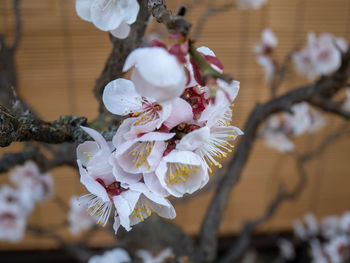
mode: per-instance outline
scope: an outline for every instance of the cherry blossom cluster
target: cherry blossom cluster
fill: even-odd
[[[103,102],[107,109],[114,114],[126,116],[118,129],[111,142],[107,142],[98,132],[90,128],[82,127],[95,141],[88,141],[78,146],[77,151],[78,163],[82,182],[90,193],[80,198],[80,202],[97,222],[103,225],[107,223],[110,213],[114,209],[114,228],[116,232],[121,224],[128,231],[132,226],[142,221],[153,213],[163,217],[172,219],[177,215],[167,196],[181,197],[185,194],[191,194],[204,186],[208,181],[212,166],[222,167],[219,160],[226,157],[233,147],[231,143],[242,131],[238,128],[230,125],[232,114],[231,105],[236,97],[239,89],[239,82],[235,81],[228,83],[220,79],[206,76],[204,72],[189,54],[189,42],[177,43],[168,49],[164,43],[155,40],[152,46],[136,49],[128,56],[124,65],[124,72],[132,69],[131,80],[117,78],[106,85],[103,95]],[[201,47],[195,51],[212,71],[222,72],[223,67],[220,61],[208,47]]]
[[[350,212],[346,211],[342,216],[328,216],[324,218],[318,223],[313,214],[309,213],[305,215],[304,220],[296,220],[293,226],[296,239],[293,243],[286,240],[280,241],[279,245],[281,249],[281,254],[288,260],[293,260],[296,255],[294,247],[300,242],[308,244],[310,251],[311,262],[318,263],[346,263],[350,258]]]
[[[332,34],[326,33],[321,34],[318,39],[314,33],[308,33],[308,42],[306,47],[300,51],[294,53],[292,57],[295,65],[295,68],[297,72],[311,80],[313,80],[317,77],[322,75],[326,75],[333,72],[339,68],[341,63],[341,54],[347,50],[348,45],[346,41],[342,38],[335,38]]]
[[[125,250],[121,248],[116,248],[114,249],[106,252],[102,255],[96,255],[90,258],[88,262],[89,263],[128,263],[133,262],[128,252]],[[170,259],[174,257],[174,255],[171,248],[167,248],[157,253],[159,254],[155,255],[146,250],[141,249],[136,251],[137,257],[140,258],[142,263],[161,263],[166,261],[164,260]]]
[[[292,139],[305,133],[313,133],[323,128],[326,124],[326,120],[319,112],[315,110],[305,102],[304,102],[293,105],[291,108],[292,113],[286,112],[279,114],[272,115],[265,123],[262,131],[261,136],[267,146],[275,149],[281,152],[290,152],[294,151],[294,145]]]
[[[9,175],[10,181],[17,187],[14,188],[9,185],[4,185],[0,190],[0,240],[14,242],[18,242],[23,238],[26,226],[27,216],[33,211],[35,204],[42,202],[52,196],[53,190],[53,179],[49,173],[41,174],[36,164],[32,161],[28,161],[22,166],[16,167]]]

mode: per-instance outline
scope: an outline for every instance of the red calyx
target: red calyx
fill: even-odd
[[[182,98],[188,102],[191,105],[193,114],[194,115],[194,119],[198,119],[200,115],[209,103],[209,99],[206,99],[205,96],[205,92],[200,93],[199,94],[198,89],[195,85],[195,87],[191,87],[186,89],[185,90],[181,97]]]

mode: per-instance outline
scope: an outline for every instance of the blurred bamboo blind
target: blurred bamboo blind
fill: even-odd
[[[74,0],[32,0],[22,2],[21,7],[23,19],[23,33],[17,60],[20,94],[47,120],[54,120],[61,114],[72,114],[86,116],[91,119],[97,115],[97,105],[91,92],[96,79],[102,70],[111,48],[108,34],[97,29],[91,24],[80,20],[75,13]],[[223,62],[226,71],[241,81],[241,90],[234,107],[233,124],[241,128],[249,112],[257,101],[265,101],[268,97],[268,88],[263,82],[263,76],[261,70],[256,63],[252,48],[259,39],[261,30],[268,26],[278,35],[279,43],[277,51],[277,58],[282,60],[287,53],[304,44],[307,32],[312,31],[317,33],[328,32],[350,40],[350,0],[296,0],[290,1],[271,0],[260,10],[231,10],[212,17],[205,26],[198,43],[210,47]],[[308,165],[309,184],[297,202],[284,204],[273,218],[259,230],[264,231],[289,229],[293,220],[300,217],[307,211],[313,211],[318,216],[339,213],[350,208],[349,200],[350,168],[348,164],[350,144],[350,139],[344,139],[332,145],[322,157]],[[276,192],[279,182],[284,181],[291,187],[297,182],[296,173],[292,159],[267,148],[258,140],[240,183],[233,193],[221,229],[221,234],[230,234],[238,231],[243,221],[260,215]],[[211,195],[207,194],[176,206],[177,214],[176,223],[184,227],[186,231],[193,234],[197,233],[202,218]],[[71,169],[60,168],[53,171],[56,187],[55,192],[68,202],[71,195],[86,192],[79,183],[77,174]],[[65,217],[53,202],[49,201],[37,208],[30,219],[31,223],[49,226],[61,221]],[[12,37],[13,31],[13,19],[10,0],[0,0],[0,32]],[[0,248],[51,248],[55,243],[28,235],[25,241],[17,245],[0,244]],[[298,148],[302,150],[307,142],[315,145],[326,132],[337,124],[338,120],[329,117],[329,126],[315,137],[298,139]],[[188,19],[195,23],[204,10],[206,1],[188,11]],[[281,91],[283,91],[307,82],[291,73]],[[102,245],[112,241],[100,235],[95,238],[96,244]],[[169,7],[174,9],[187,1],[170,0]],[[7,182],[6,176],[0,176],[0,182]],[[20,149],[20,145],[16,144],[8,149]],[[65,230],[61,232],[69,238]]]

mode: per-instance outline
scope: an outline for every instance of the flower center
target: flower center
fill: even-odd
[[[190,165],[175,163],[170,163],[172,164],[168,164],[168,169],[167,174],[165,178],[165,182],[167,183],[169,187],[173,185],[173,184],[177,184],[182,182],[186,182],[191,176],[195,174],[200,167],[198,166]]]
[[[134,163],[134,167],[137,168],[143,165],[148,169],[150,169],[150,167],[146,159],[150,154],[154,145],[155,142],[153,141],[148,141],[144,142],[137,142],[135,147],[131,148],[131,150],[127,153],[124,155],[127,157],[132,157],[132,162]]]

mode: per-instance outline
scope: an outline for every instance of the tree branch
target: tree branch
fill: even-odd
[[[166,4],[165,0],[149,0],[148,3],[148,7],[153,17],[155,17],[156,21],[165,25],[170,33],[174,33],[172,34],[178,33],[186,37],[188,34],[191,27],[191,24],[182,17],[184,16],[174,15],[173,16],[172,12],[166,9]]]
[[[202,224],[198,244],[194,258],[201,262],[211,262],[216,258],[217,244],[217,237],[218,231],[223,214],[226,208],[230,193],[232,188],[239,180],[254,144],[256,138],[259,125],[272,114],[282,111],[289,110],[292,105],[303,101],[310,102],[315,97],[319,97],[331,99],[334,94],[342,88],[347,83],[350,72],[350,49],[343,55],[341,67],[333,74],[329,76],[321,78],[318,82],[313,85],[309,85],[293,90],[262,105],[257,105],[249,116],[244,128],[245,134],[241,139],[236,149],[236,153],[228,165],[229,167],[228,172],[219,183],[215,194],[208,209]]]
[[[60,119],[54,121],[48,122],[41,120],[32,115],[16,115],[6,108],[0,105],[0,146],[3,147],[9,146],[13,141],[36,141],[48,143],[54,143],[54,144],[66,142],[82,142],[91,138],[79,127],[82,126],[87,126],[87,120],[85,117],[69,116],[61,116]],[[115,131],[106,131],[101,133],[107,140],[111,140]]]

